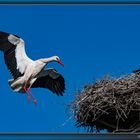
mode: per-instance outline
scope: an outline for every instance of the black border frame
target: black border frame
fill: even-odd
[[[117,1],[119,0],[105,0],[107,1],[101,0],[90,0],[92,1],[86,0],[82,1],[78,0],[77,2],[77,0],[73,1],[74,0],[70,1],[72,0],[61,0],[57,1],[53,0],[40,0],[36,1],[30,0],[26,1],[28,0],[0,0],[0,4],[38,4],[36,5],[41,4],[56,4],[65,5],[74,4],[78,5],[81,4],[79,5],[84,4],[82,5],[91,4],[104,4],[102,5],[107,4],[107,5],[110,4],[108,5],[112,4],[110,5],[114,4],[112,5],[121,4],[121,5],[124,4],[122,5],[128,4],[132,5],[133,4],[140,4],[140,0],[130,0],[132,1],[123,0],[119,1],[121,0]]]
[[[53,132],[55,133],[49,132],[10,132],[0,132],[0,139],[4,140],[15,139],[13,140],[17,139],[19,140],[24,138],[25,140],[28,139],[42,140],[46,139],[53,140],[62,139],[62,140],[66,139],[73,140],[79,139],[80,140],[86,140],[91,139],[89,140],[95,139],[99,140],[99,139],[103,140],[104,139],[109,140],[113,139],[118,140],[116,139],[123,140],[131,140],[140,139],[140,133],[134,134],[123,133],[119,134],[112,134],[108,133],[104,134],[86,133],[88,132],[82,133],[77,132],[73,133],[69,132],[70,133]],[[11,1],[7,0],[0,0],[0,5],[11,5],[9,6],[16,5],[55,5],[91,5],[89,4],[96,5],[135,5],[140,4],[140,0],[134,0],[128,1],[124,0],[120,1],[114,0],[109,1],[107,0],[106,1],[98,0],[89,1],[87,0],[81,1],[59,0],[61,1],[48,0],[44,1],[40,0],[36,1],[31,0],[27,1],[21,0],[15,0]]]

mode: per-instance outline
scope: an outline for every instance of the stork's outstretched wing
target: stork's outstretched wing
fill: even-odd
[[[62,97],[65,89],[65,81],[62,75],[58,73],[55,69],[46,69],[48,70],[44,70],[43,75],[36,79],[37,80],[33,83],[32,88],[36,88],[38,87],[43,88],[47,88],[57,95],[59,96],[60,94]]]
[[[18,36],[3,32],[0,31],[0,50],[4,52],[4,57],[5,63],[10,71],[12,75],[14,78],[14,79],[18,78],[18,77],[23,75],[25,71],[27,65],[33,61],[31,59],[27,57],[24,46],[24,41],[19,37]]]

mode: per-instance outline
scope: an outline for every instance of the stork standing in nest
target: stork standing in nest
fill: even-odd
[[[59,96],[60,94],[62,97],[65,89],[65,81],[62,75],[58,73],[55,69],[51,68],[45,69],[45,67],[49,62],[53,62],[53,61],[57,62],[63,66],[64,66],[59,57],[58,56],[54,56],[49,58],[44,58],[36,60],[35,61],[29,58],[26,54],[25,50],[24,43],[23,39],[22,39],[16,35],[14,35],[0,31],[0,51],[3,51],[4,53],[4,57],[5,63],[10,71],[10,72],[14,79],[12,79],[8,80],[10,86],[14,91],[22,93],[26,93],[26,94],[29,100],[30,96],[33,99],[34,103],[35,104],[36,104],[36,100],[32,94],[30,90],[30,88],[39,88],[37,87],[43,88],[47,88],[57,95]]]

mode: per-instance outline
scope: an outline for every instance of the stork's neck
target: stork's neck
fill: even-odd
[[[48,63],[54,61],[55,61],[54,58],[55,57],[51,57],[47,58],[43,58],[39,60],[42,61],[44,63]]]

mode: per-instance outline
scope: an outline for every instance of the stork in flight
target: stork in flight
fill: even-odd
[[[63,64],[58,56],[54,56],[49,58],[44,58],[36,60],[35,61],[29,58],[26,54],[24,46],[24,43],[23,39],[22,39],[16,35],[15,35],[0,31],[0,51],[3,51],[4,55],[5,64],[6,64],[10,72],[14,79],[12,79],[8,80],[10,86],[14,91],[22,93],[26,93],[26,94],[29,100],[30,96],[33,99],[34,103],[35,104],[36,104],[36,100],[30,91],[30,88],[39,88],[37,87],[43,88],[47,88],[57,95],[59,96],[60,94],[62,97],[65,89],[65,81],[62,75],[58,73],[55,69],[51,68],[45,69],[45,67],[49,62],[53,62],[53,61],[57,62],[63,66]]]

